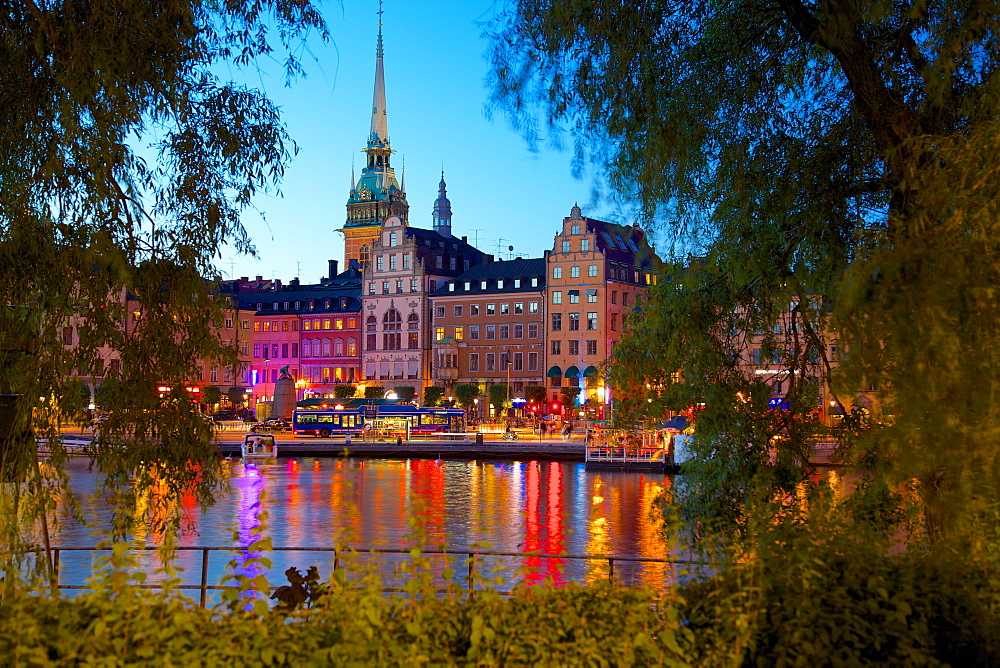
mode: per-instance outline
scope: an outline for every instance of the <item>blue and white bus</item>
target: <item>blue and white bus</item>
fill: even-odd
[[[393,424],[396,430],[406,430],[409,434],[466,433],[466,413],[463,409],[447,408],[419,407],[406,404],[390,405],[337,406],[322,408],[299,408],[294,411],[292,423],[292,434],[297,437],[304,436],[328,437],[333,436],[360,436],[373,428]]]

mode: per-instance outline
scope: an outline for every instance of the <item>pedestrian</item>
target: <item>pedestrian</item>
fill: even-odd
[[[572,422],[568,422],[566,428],[566,433],[567,439],[571,438],[572,432],[574,427]]]

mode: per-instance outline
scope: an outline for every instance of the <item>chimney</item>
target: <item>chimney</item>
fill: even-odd
[[[260,283],[261,282],[263,281],[263,276],[259,275],[257,276],[256,277],[256,282]]]
[[[290,282],[291,287],[297,287],[300,285],[300,281],[298,277],[294,277]]]
[[[468,237],[463,235],[461,238],[461,241],[466,244],[468,243],[467,238]]]
[[[331,280],[338,275],[338,260],[329,259],[328,262],[328,273]]]

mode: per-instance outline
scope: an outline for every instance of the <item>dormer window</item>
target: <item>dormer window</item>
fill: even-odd
[[[480,283],[480,288],[481,290],[485,290],[487,289],[488,281],[483,279]]]
[[[301,308],[301,301],[296,301],[295,304],[295,310],[300,310]]]
[[[284,310],[289,310],[290,306],[290,302],[285,301],[283,305]]]
[[[397,233],[395,232],[390,232],[389,235],[389,246],[391,247],[396,246],[397,240]]]
[[[274,302],[273,305],[273,310],[279,310],[279,302]]]
[[[498,279],[497,282],[497,289],[500,290],[504,289],[504,279]]]
[[[448,291],[450,292],[454,292],[455,290],[455,283],[453,282],[449,282],[448,285]]]
[[[313,299],[309,299],[311,300],[308,300],[308,306],[309,310],[313,310],[315,307],[315,302]]]
[[[264,309],[264,305],[262,303],[258,303],[257,305],[257,309],[258,311],[262,311]]]
[[[513,286],[516,290],[517,289],[521,287],[521,279],[517,278],[519,279],[513,279]]]
[[[571,226],[571,234],[575,235],[580,233],[580,226],[576,224],[575,224]]]
[[[538,287],[539,281],[538,277],[532,277],[531,280],[531,287]]]
[[[467,292],[471,290],[471,282],[467,281],[466,281],[464,285],[464,288]]]

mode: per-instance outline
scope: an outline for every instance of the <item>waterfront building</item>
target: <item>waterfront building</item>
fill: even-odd
[[[545,387],[545,292],[546,258],[488,261],[477,265],[440,285],[431,295],[434,349],[432,376],[434,384],[445,387],[449,395],[456,384],[473,383],[479,385],[481,394],[487,395],[489,384],[508,383],[512,399],[523,399],[525,386],[535,385]]]
[[[583,217],[580,207],[574,206],[555,237],[553,249],[547,258],[547,371],[550,405],[560,405],[562,387],[580,387],[577,405],[587,408],[593,417],[604,418],[604,406],[611,400],[599,367],[610,357],[612,347],[619,340],[627,314],[640,306],[646,289],[657,282],[662,265],[639,226],[625,226]]]

